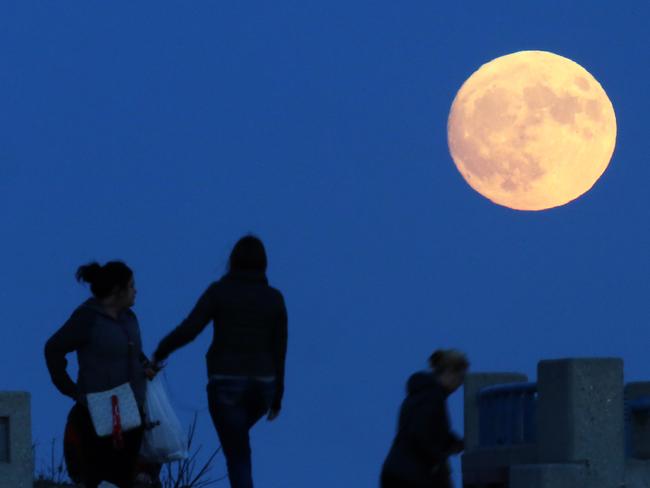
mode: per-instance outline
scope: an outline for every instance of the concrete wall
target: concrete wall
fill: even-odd
[[[586,464],[533,464],[531,465],[520,465],[512,467],[510,473],[510,488],[592,488],[586,483],[587,475]]]
[[[626,464],[625,473],[625,488],[650,488],[650,461],[646,460],[628,460]]]
[[[650,488],[650,415],[640,414],[633,419],[632,438],[637,459],[626,460],[625,448],[624,392],[623,360],[616,358],[572,358],[541,361],[538,366],[536,421],[537,445],[480,447],[477,393],[483,387],[496,384],[526,381],[526,376],[513,373],[468,375],[465,387],[465,419],[466,451],[462,458],[464,487],[506,486],[512,488]],[[650,395],[650,382],[629,384],[625,389],[625,396],[630,399]]]
[[[463,487],[468,488],[477,488],[489,485],[507,486],[510,478],[510,469],[513,465],[537,463],[537,450],[535,445],[518,445],[516,446],[500,446],[485,448],[478,448],[464,453],[461,457],[463,478]]]
[[[33,488],[33,458],[31,428],[31,417],[30,394],[25,392],[0,392],[0,417],[9,417],[9,463],[0,462],[0,488]]]

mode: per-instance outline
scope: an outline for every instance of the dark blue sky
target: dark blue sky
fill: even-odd
[[[0,276],[0,389],[32,391],[34,440],[44,445],[60,435],[70,402],[51,386],[42,355],[43,344],[89,293],[72,278],[77,266],[89,260],[124,259],[134,268],[139,292],[136,306],[147,351],[188,312],[201,291],[223,272],[231,246],[244,232],[253,231],[267,243],[270,281],[284,292],[291,318],[285,408],[276,424],[261,423],[253,432],[255,479],[262,488],[374,487],[392,438],[405,381],[435,348],[453,346],[467,351],[475,371],[520,370],[534,377],[537,360],[550,357],[609,355],[624,357],[627,379],[647,379],[650,206],[648,55],[650,5],[647,1],[445,2],[344,1],[312,2],[101,2],[95,1],[39,2],[25,0],[0,2],[0,210],[3,264]],[[470,189],[451,162],[446,141],[447,115],[457,89],[476,68],[495,57],[524,49],[548,50],[572,59],[592,73],[608,93],[617,114],[618,141],[610,167],[590,192],[566,206],[538,213],[522,213],[494,205]],[[166,374],[183,423],[199,408],[199,441],[206,451],[218,443],[206,410],[204,353],[211,338],[209,330],[171,358]],[[451,399],[452,422],[462,431],[461,393]],[[214,473],[225,472],[221,458]]]

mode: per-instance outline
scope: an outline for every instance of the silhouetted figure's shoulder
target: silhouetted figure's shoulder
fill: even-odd
[[[264,272],[251,270],[236,270],[228,273],[220,279],[209,286],[206,293],[210,293],[216,296],[223,294],[227,294],[239,291],[248,290],[247,293],[253,290],[258,294],[263,295],[268,299],[273,300],[280,304],[284,304],[284,297],[280,290],[270,285]]]
[[[96,298],[91,297],[80,304],[73,312],[72,316],[88,323],[94,319],[105,317],[111,320],[115,320],[108,315],[101,303]],[[132,308],[127,308],[120,312],[119,321],[128,321],[133,320],[137,321],[137,316]]]
[[[222,286],[237,285],[263,285],[268,288],[268,281],[266,275],[263,271],[251,270],[233,270],[221,277],[215,284]]]
[[[278,302],[283,303],[284,303],[284,297],[281,291],[278,289],[274,287],[269,285],[268,289],[270,293]]]
[[[73,311],[72,316],[87,319],[94,317],[101,313],[104,313],[100,303],[97,299],[93,298],[89,298],[77,306],[75,310]]]
[[[411,375],[407,382],[406,388],[408,397],[419,396],[424,395],[444,401],[448,397],[446,393],[432,374],[428,372],[420,371]]]

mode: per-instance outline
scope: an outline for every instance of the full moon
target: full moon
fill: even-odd
[[[591,188],[607,168],[614,150],[617,130],[613,106],[603,88],[591,74],[578,64],[564,57],[546,51],[522,51],[495,59],[482,66],[467,79],[458,92],[452,104],[448,121],[448,143],[452,158],[466,182],[479,193],[495,203],[517,210],[541,210],[563,205],[579,197]]]

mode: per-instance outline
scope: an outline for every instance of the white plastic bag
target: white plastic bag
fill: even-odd
[[[179,421],[170,404],[163,383],[158,375],[152,380],[147,382],[147,388],[144,408],[145,412],[145,430],[140,451],[140,455],[148,461],[161,464],[176,460],[188,458],[187,445],[188,441]]]

